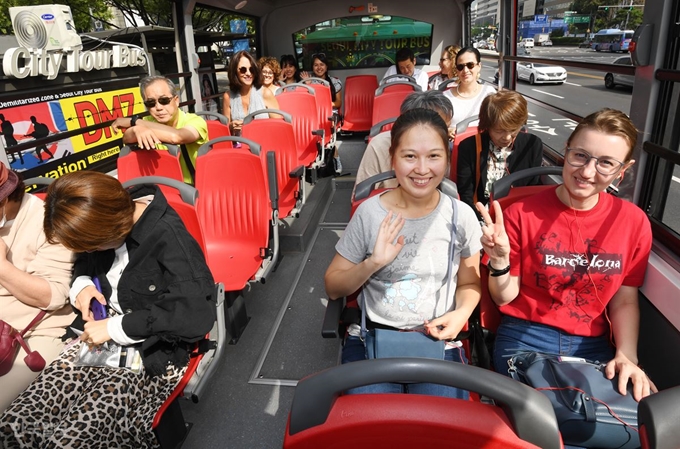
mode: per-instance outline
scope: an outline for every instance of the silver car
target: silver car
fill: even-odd
[[[517,64],[517,75],[518,79],[522,79],[527,81],[531,84],[544,83],[552,83],[563,84],[567,78],[567,72],[563,67],[553,65],[521,62]]]
[[[608,89],[614,89],[616,85],[620,85],[632,87],[634,83],[634,76],[628,75],[610,73],[606,73],[604,79],[605,87]],[[613,63],[615,65],[621,65],[632,66],[631,56],[627,55],[616,59]]]

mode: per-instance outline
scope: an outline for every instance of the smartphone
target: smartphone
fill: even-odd
[[[96,321],[101,320],[107,318],[107,313],[106,306],[101,304],[98,300],[93,297],[90,303],[90,311],[92,312],[93,316]]]

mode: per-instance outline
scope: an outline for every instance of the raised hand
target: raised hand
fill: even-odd
[[[404,225],[404,220],[400,213],[393,220],[393,213],[391,210],[382,222],[379,229],[372,255],[370,257],[371,261],[381,268],[385,266],[394,260],[404,246],[404,236],[399,236],[399,233],[402,229]]]
[[[486,254],[489,255],[493,265],[497,267],[505,267],[509,262],[510,246],[508,237],[505,230],[502,211],[499,203],[495,200],[492,205],[495,213],[495,224],[492,220],[488,211],[484,205],[478,202],[476,206],[482,217],[485,224],[482,227],[482,234],[481,243]],[[494,264],[493,262],[502,261],[502,264]]]

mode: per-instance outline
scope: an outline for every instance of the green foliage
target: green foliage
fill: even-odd
[[[76,28],[78,32],[88,32],[92,30],[92,18],[90,14],[98,19],[109,20],[111,16],[105,0],[70,0],[67,2],[61,2],[69,5],[73,15]],[[27,6],[53,4],[56,1],[44,0],[0,0],[0,33],[5,35],[14,34],[9,14],[9,7],[18,6]]]
[[[550,36],[551,40],[555,38],[563,37],[564,35],[564,29],[562,28],[556,28],[551,31]]]
[[[554,46],[578,46],[584,40],[583,37],[551,37]]]
[[[629,29],[633,29],[642,22],[643,8],[638,5],[644,5],[644,0],[633,0],[632,4],[637,6],[629,9],[630,2],[627,0],[620,7],[606,6],[618,3],[610,0],[574,0],[571,6],[571,10],[577,11],[578,14],[591,14],[593,26],[592,32],[596,32],[601,29],[614,28]]]

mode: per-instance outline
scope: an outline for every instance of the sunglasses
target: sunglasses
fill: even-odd
[[[251,67],[241,67],[238,69],[239,73],[240,73],[245,75],[248,71],[249,72],[252,74],[254,74],[254,69]]]
[[[468,70],[472,70],[474,67],[478,65],[478,63],[470,62],[463,64],[456,64],[456,69],[459,71],[463,71],[466,66]]]
[[[156,100],[157,99],[149,99],[144,101],[144,105],[149,109],[155,107],[157,102],[161,105],[164,106],[168,105],[175,97],[176,96],[171,96],[173,97],[161,97]]]
[[[326,59],[326,57],[325,53],[316,53],[312,55],[312,60],[317,59]]]

